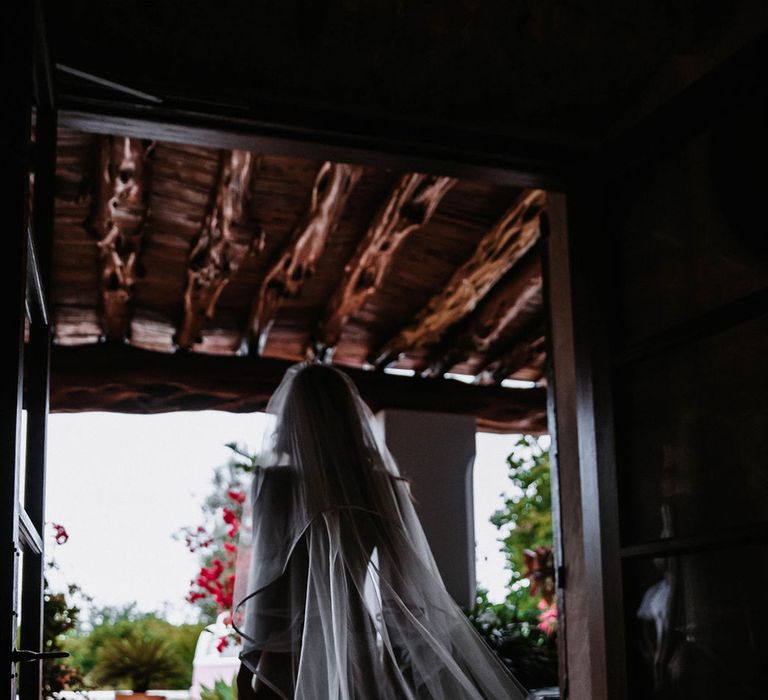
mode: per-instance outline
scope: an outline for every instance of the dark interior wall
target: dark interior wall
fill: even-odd
[[[288,0],[257,2],[192,0],[182,3],[172,0],[124,3],[85,0],[49,1],[53,52],[58,62],[173,100],[263,118],[266,108],[282,105],[281,119],[298,119],[318,108],[364,119],[384,118],[497,133],[541,133],[578,142],[601,138],[615,125],[655,106],[741,46],[768,24],[768,8],[758,0],[696,0],[684,3],[615,3],[603,0],[463,0],[456,2],[394,2],[390,0],[340,0],[319,3],[308,0]]]
[[[768,682],[768,604],[762,593],[768,586],[768,430],[768,255],[763,208],[768,150],[764,126],[768,121],[765,85],[755,85],[724,97],[731,104],[713,114],[710,125],[635,166],[615,186],[607,220],[613,244],[615,307],[613,328],[616,340],[613,386],[616,468],[630,698],[763,698]]]

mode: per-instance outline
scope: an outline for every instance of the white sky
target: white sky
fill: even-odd
[[[107,413],[55,414],[49,417],[49,449],[46,520],[64,525],[71,536],[67,544],[52,547],[60,570],[48,575],[55,590],[73,581],[99,605],[136,601],[140,610],[162,610],[173,623],[194,620],[195,614],[183,600],[197,568],[197,559],[172,535],[185,525],[196,525],[201,519],[201,502],[209,492],[213,467],[225,462],[230,452],[224,443],[236,441],[255,449],[259,447],[263,414],[240,414],[208,411],[154,415],[131,415]],[[507,576],[494,527],[488,523],[488,517],[501,503],[500,493],[508,488],[506,459],[518,436],[478,433],[474,484],[478,583],[488,588],[492,599],[502,599]]]

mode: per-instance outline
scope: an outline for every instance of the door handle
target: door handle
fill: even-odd
[[[19,663],[30,662],[47,659],[62,658],[68,657],[70,655],[68,652],[60,651],[38,652],[27,650],[13,650],[11,655],[12,663]]]

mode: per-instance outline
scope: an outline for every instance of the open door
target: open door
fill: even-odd
[[[17,4],[6,26],[15,36],[5,43],[15,54],[5,59],[7,95],[3,105],[7,184],[3,190],[5,273],[6,298],[2,307],[2,323],[6,354],[0,415],[0,457],[2,465],[0,540],[3,544],[0,565],[0,645],[9,684],[7,697],[41,698],[43,657],[63,655],[43,652],[44,499],[50,327],[48,300],[56,129],[55,114],[47,87],[45,47],[35,37],[32,4]],[[30,213],[30,182],[34,179],[34,204]]]
[[[760,698],[768,685],[768,601],[768,488],[766,422],[768,415],[768,262],[763,205],[766,188],[768,95],[758,67],[768,58],[764,37],[705,77],[614,144],[589,167],[550,212],[549,278],[554,364],[554,431],[558,467],[563,569],[565,696],[573,699]]]

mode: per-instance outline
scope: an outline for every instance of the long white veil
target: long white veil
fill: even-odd
[[[243,513],[237,559],[233,614],[233,625],[243,639],[242,662],[280,697],[306,700],[424,698],[439,700],[459,698],[523,699],[527,694],[480,637],[445,589],[414,508],[408,483],[401,477],[370,410],[347,375],[328,366],[306,362],[291,366],[267,406],[269,425]],[[270,677],[268,664],[258,665],[263,651],[290,660],[292,681]]]

